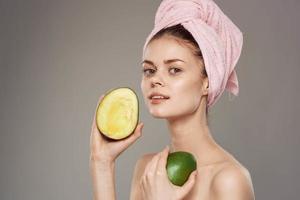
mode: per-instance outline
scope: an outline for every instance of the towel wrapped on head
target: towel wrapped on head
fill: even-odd
[[[220,98],[222,93],[226,89],[231,93],[237,96],[239,92],[239,86],[236,72],[234,69],[241,53],[243,41],[243,37],[242,33],[239,29],[220,9],[213,0],[163,0],[158,9],[155,16],[155,23],[153,29],[147,38],[143,48],[144,52],[148,43],[154,35],[162,29],[179,24],[181,24],[186,30],[190,32],[198,44],[201,50],[203,56],[205,68],[208,76],[209,84],[208,97],[207,104],[208,108],[214,105],[216,101]]]

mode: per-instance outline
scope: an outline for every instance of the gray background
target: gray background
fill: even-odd
[[[0,0],[0,6],[0,157],[0,200],[71,199],[92,199],[92,188],[89,170],[89,140],[91,124],[98,97],[108,89],[120,86],[129,86],[136,90],[140,99],[140,108],[141,119],[145,124],[143,136],[118,158],[116,170],[117,199],[128,199],[134,165],[139,156],[147,152],[160,151],[169,141],[169,136],[165,121],[151,117],[143,101],[140,88],[142,47],[147,36],[153,28],[154,16],[160,0],[93,1]],[[296,0],[253,0],[249,1],[217,0],[217,4],[240,28],[244,34],[244,45],[241,57],[236,68],[240,86],[240,95],[231,102],[226,91],[210,113],[211,129],[216,140],[239,160],[251,172],[255,193],[257,199],[273,200],[298,199],[299,187],[299,147],[300,143],[299,130],[299,107],[300,43],[299,35],[300,3]]]

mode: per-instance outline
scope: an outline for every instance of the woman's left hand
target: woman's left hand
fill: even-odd
[[[187,182],[182,186],[178,186],[174,185],[169,181],[166,168],[168,154],[169,152],[169,147],[167,147],[162,151],[155,155],[152,159],[147,165],[144,172],[143,176],[141,178],[141,187],[143,199],[148,200],[162,200],[160,199],[169,200],[179,200],[184,198],[192,188],[195,182],[196,178],[196,170],[191,174]]]

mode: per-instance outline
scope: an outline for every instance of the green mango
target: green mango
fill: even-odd
[[[182,151],[178,151],[169,154],[167,159],[167,163],[166,167],[167,173],[169,179],[174,185],[181,186],[187,181],[190,175],[197,167],[197,163],[195,158],[191,153]]]

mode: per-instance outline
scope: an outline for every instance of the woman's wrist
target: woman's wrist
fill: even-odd
[[[110,158],[106,158],[101,155],[97,155],[92,153],[90,155],[90,162],[91,164],[104,165],[104,166],[106,165],[110,165],[114,164],[115,160],[115,159]]]
[[[106,170],[114,169],[115,165],[115,162],[114,161],[106,160],[95,160],[91,158],[90,161],[90,167],[97,169]]]

